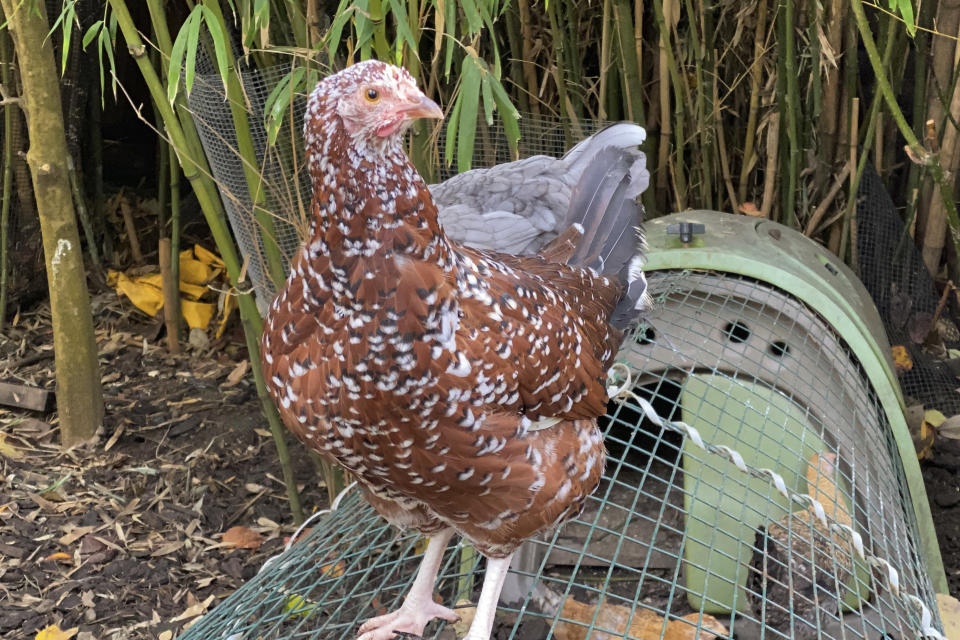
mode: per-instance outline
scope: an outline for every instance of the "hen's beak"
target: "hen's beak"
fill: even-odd
[[[416,97],[409,102],[400,106],[396,109],[396,113],[403,116],[406,120],[413,120],[419,118],[427,118],[442,119],[444,115],[443,111],[436,103],[421,92],[418,92]]]

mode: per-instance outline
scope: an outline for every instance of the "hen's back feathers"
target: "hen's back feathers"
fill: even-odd
[[[619,123],[610,125],[574,146],[563,158],[536,156],[488,168],[476,169],[458,175],[442,183],[429,186],[439,212],[439,218],[449,238],[469,246],[515,254],[536,253],[574,223],[584,224],[597,211],[581,209],[584,201],[582,194],[603,193],[601,186],[626,182],[622,195],[627,199],[639,195],[649,182],[644,155],[636,148],[645,138],[644,129],[632,123]],[[574,192],[582,195],[574,205]]]

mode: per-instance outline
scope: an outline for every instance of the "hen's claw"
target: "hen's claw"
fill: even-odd
[[[405,603],[400,609],[384,615],[366,621],[360,628],[357,640],[396,640],[400,634],[410,634],[415,637],[421,636],[426,625],[432,620],[437,618],[452,622],[459,621],[459,616],[452,610],[434,602],[430,601],[409,606]]]

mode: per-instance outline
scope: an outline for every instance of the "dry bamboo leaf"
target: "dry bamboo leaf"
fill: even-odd
[[[202,615],[209,607],[215,599],[215,595],[210,595],[207,599],[202,602],[197,602],[191,605],[182,613],[170,621],[172,622],[177,622]]]
[[[247,373],[249,366],[248,360],[241,360],[227,376],[227,381],[221,386],[226,387],[231,387],[237,385],[244,377]]]
[[[65,535],[61,537],[58,541],[62,546],[70,546],[76,541],[94,530],[94,526],[74,526],[69,529]]]
[[[699,614],[689,614],[682,619],[666,622],[662,616],[651,610],[643,608],[631,609],[625,606],[602,603],[598,605],[586,605],[568,596],[559,615],[571,622],[558,622],[555,630],[556,640],[615,640],[626,635],[644,640],[692,640],[698,637],[705,640],[721,635],[729,635],[727,629],[712,616],[704,614],[701,622]],[[594,631],[589,631],[590,623],[594,621]],[[701,629],[698,635],[698,621]]]
[[[263,541],[262,536],[258,533],[242,526],[234,526],[227,530],[223,535],[222,540],[224,544],[230,547],[255,550],[259,548]]]

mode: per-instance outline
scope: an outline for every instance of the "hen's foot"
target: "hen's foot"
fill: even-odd
[[[409,605],[405,604],[399,609],[390,613],[368,620],[360,628],[357,640],[394,640],[400,638],[401,633],[410,634],[417,637],[421,636],[424,628],[432,620],[437,618],[452,622],[458,621],[459,617],[454,611],[432,601]]]

